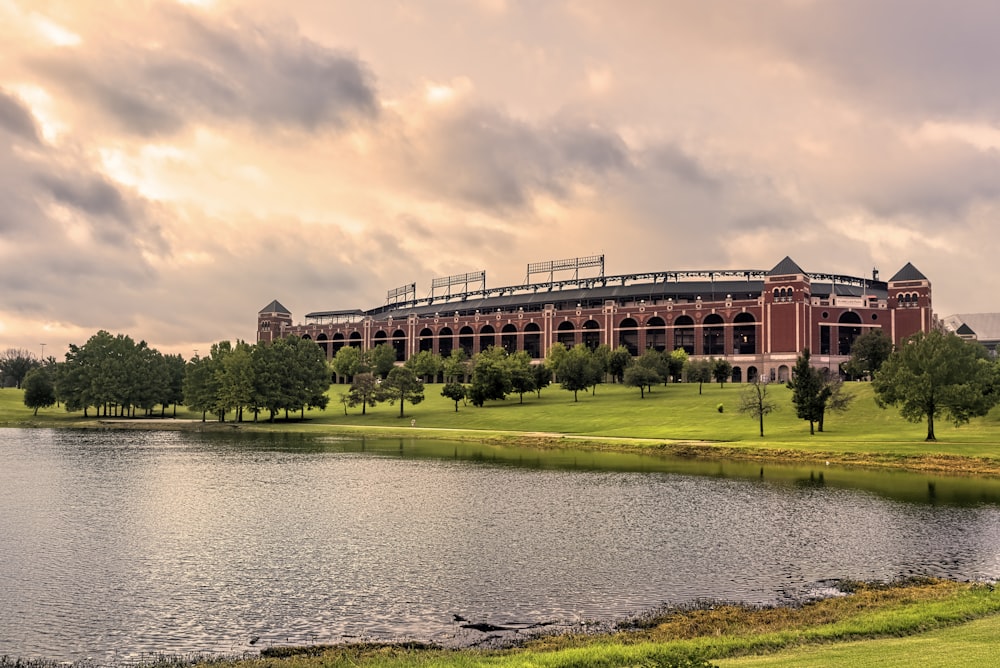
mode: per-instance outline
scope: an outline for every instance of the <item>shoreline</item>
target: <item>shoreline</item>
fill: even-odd
[[[315,422],[221,422],[186,418],[93,418],[55,425],[34,423],[1,425],[12,428],[134,429],[176,431],[230,432],[239,430],[258,433],[272,433],[279,430],[286,433],[342,435],[354,438],[401,438],[446,440],[463,442],[474,441],[499,446],[612,451],[705,460],[728,460],[777,464],[828,465],[858,469],[931,473],[959,477],[1000,478],[1000,459],[946,454],[907,454],[891,451],[848,452],[835,450],[809,450],[767,446],[766,441],[759,446],[731,445],[724,441],[685,439],[663,439],[578,435],[553,432],[381,426],[377,425],[352,426]]]

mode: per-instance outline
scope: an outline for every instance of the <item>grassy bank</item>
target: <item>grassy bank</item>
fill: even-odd
[[[790,391],[777,383],[768,389],[780,408],[765,419],[765,439],[759,437],[754,419],[737,412],[741,386],[705,384],[700,395],[695,384],[658,386],[642,400],[637,390],[616,385],[600,385],[595,394],[581,393],[575,403],[572,394],[557,387],[546,388],[540,397],[527,394],[521,404],[516,396],[478,408],[461,404],[457,413],[452,402],[440,396],[441,385],[427,385],[425,402],[405,406],[405,417],[400,420],[398,406],[382,405],[368,408],[364,416],[359,408],[344,409],[338,398],[347,386],[335,385],[330,387],[331,406],[325,411],[308,411],[303,422],[293,415],[289,421],[243,423],[237,428],[252,429],[477,440],[498,443],[653,450],[685,456],[793,461],[828,461],[839,464],[1000,476],[1000,409],[960,427],[938,423],[936,442],[925,443],[926,425],[906,422],[894,411],[877,407],[868,383],[853,383],[848,388],[856,397],[847,412],[828,414],[824,432],[810,435],[807,423],[796,418]],[[0,426],[60,427],[65,426],[110,426],[107,422],[54,408],[40,410],[37,419],[23,405],[20,390],[0,389]],[[233,429],[234,424],[200,423],[201,416],[180,408],[173,422],[138,420],[128,422],[131,427]]]
[[[684,666],[833,666],[902,665],[920,657],[920,665],[945,666],[992,665],[1000,651],[994,640],[1000,628],[1000,594],[991,586],[928,581],[898,586],[858,585],[852,594],[789,608],[754,608],[720,605],[688,611],[669,611],[640,620],[616,632],[599,635],[563,635],[535,640],[518,649],[498,651],[450,650],[402,645],[361,645],[268,649],[261,658],[223,662],[227,666],[245,668],[271,667],[304,668],[359,666],[376,668],[439,666],[443,667]]]

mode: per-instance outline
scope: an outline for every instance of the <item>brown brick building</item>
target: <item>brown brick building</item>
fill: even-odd
[[[293,324],[291,313],[275,300],[258,313],[258,342],[293,335],[315,340],[331,358],[345,344],[367,349],[386,342],[394,347],[400,362],[424,349],[445,355],[460,347],[471,355],[493,344],[511,351],[523,350],[540,360],[553,343],[625,346],[635,355],[650,347],[662,350],[685,349],[691,356],[723,357],[733,365],[733,382],[751,381],[759,375],[784,381],[802,350],[809,347],[815,366],[835,370],[848,358],[854,339],[869,329],[880,328],[896,342],[916,332],[930,330],[933,322],[930,281],[909,262],[886,282],[878,280],[877,271],[869,278],[805,272],[788,256],[769,271],[686,271],[607,276],[473,290],[443,297],[411,298],[369,310],[309,312],[302,324]]]

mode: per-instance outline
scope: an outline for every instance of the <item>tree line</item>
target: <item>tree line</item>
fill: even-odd
[[[311,408],[326,409],[332,374],[350,382],[339,398],[345,409],[399,402],[401,418],[405,403],[416,404],[424,399],[424,382],[443,380],[441,394],[454,402],[456,412],[463,401],[477,407],[515,394],[523,404],[525,394],[537,394],[554,382],[574,396],[609,381],[638,389],[640,400],[656,386],[685,379],[691,383],[728,382],[733,368],[725,359],[690,359],[683,350],[666,351],[648,350],[636,357],[622,347],[553,344],[542,362],[533,361],[525,351],[510,353],[492,346],[470,358],[461,348],[446,357],[424,350],[398,365],[394,348],[385,343],[363,352],[355,347],[342,347],[328,364],[322,349],[310,340],[290,336],[267,344],[225,341],[213,345],[209,355],[185,361],[180,355],[164,355],[140,341],[101,330],[82,345],[71,344],[63,362],[41,360],[24,350],[10,349],[0,354],[0,375],[24,390],[24,403],[35,410],[61,402],[68,410],[103,416],[152,415],[158,405],[161,416],[180,403],[224,422],[229,413],[239,422],[249,413],[256,422],[263,411],[272,422],[278,414],[304,413]],[[944,416],[957,425],[986,414],[1000,402],[1000,368],[981,345],[939,330],[915,334],[897,347],[877,328],[857,338],[849,361],[833,374],[812,366],[808,349],[801,352],[788,382],[797,416],[810,424],[810,433],[823,432],[826,412],[847,410],[852,398],[842,378],[870,378],[877,402],[883,407],[896,406],[906,420],[927,422],[927,440],[935,440],[935,422]],[[759,378],[744,389],[738,409],[758,419],[763,437],[764,417],[776,408],[767,395],[767,378]]]
[[[67,410],[107,417],[134,417],[139,414],[151,416],[158,405],[162,417],[170,406],[176,416],[176,406],[183,403],[192,410],[201,412],[203,421],[209,413],[222,422],[231,411],[236,420],[243,420],[245,411],[251,412],[255,422],[261,411],[267,411],[271,420],[279,413],[302,412],[309,408],[326,408],[330,377],[323,353],[313,342],[293,337],[278,340],[269,345],[227,341],[214,344],[209,355],[185,361],[181,355],[164,355],[143,341],[136,342],[128,336],[100,330],[83,345],[71,344],[63,362],[58,362],[53,358],[33,365],[23,378],[24,402],[37,413],[38,409],[62,403]]]

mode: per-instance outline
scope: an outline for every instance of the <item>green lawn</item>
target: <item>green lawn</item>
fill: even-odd
[[[986,459],[1000,467],[1000,409],[957,428],[944,421],[937,422],[937,442],[925,443],[926,425],[904,421],[895,410],[878,408],[868,383],[851,383],[847,389],[856,396],[847,412],[828,414],[824,432],[810,435],[807,423],[796,418],[790,390],[778,384],[768,387],[780,408],[765,418],[765,439],[759,438],[756,420],[737,411],[741,385],[704,385],[700,395],[696,384],[658,386],[642,400],[637,390],[612,384],[599,385],[594,395],[581,392],[575,403],[572,394],[555,386],[544,389],[540,398],[526,394],[522,405],[516,396],[478,408],[461,404],[457,413],[452,402],[440,395],[441,385],[427,385],[423,403],[405,406],[405,418],[399,419],[399,407],[381,403],[362,416],[360,407],[349,408],[346,415],[338,396],[348,387],[334,384],[330,389],[331,404],[325,411],[309,410],[303,423],[294,414],[288,423],[282,417],[273,425],[260,424],[261,428],[312,430],[323,428],[406,431],[412,435],[459,436],[453,432],[433,434],[426,430],[468,430],[466,437],[494,436],[498,433],[553,433],[602,440],[623,438],[653,441],[708,441],[730,447],[775,450],[794,450],[801,454],[840,454],[849,459],[858,454],[875,453],[882,457],[943,455]],[[82,413],[69,414],[57,407],[40,410],[36,419],[23,404],[20,390],[0,389],[0,426],[69,426],[82,421]],[[177,418],[198,419],[202,416],[180,408]],[[416,420],[417,433],[411,430],[411,420]]]

